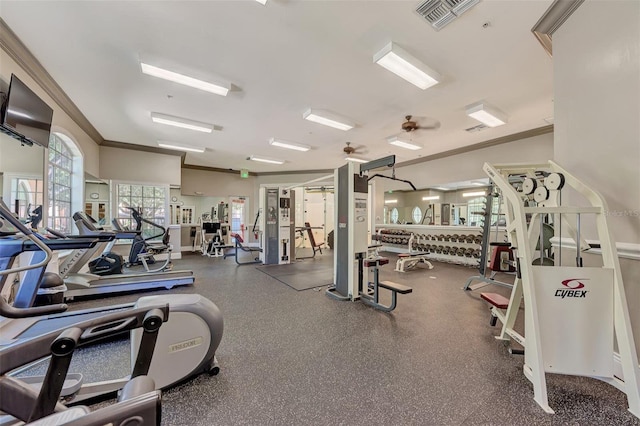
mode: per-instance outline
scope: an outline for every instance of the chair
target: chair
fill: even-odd
[[[307,258],[314,258],[316,254],[319,251],[321,255],[322,253],[322,249],[321,251],[322,246],[326,243],[323,242],[316,244],[314,236],[309,222],[305,222],[305,226],[311,246],[313,250],[313,255]]]

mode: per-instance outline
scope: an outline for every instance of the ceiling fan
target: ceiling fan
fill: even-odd
[[[351,142],[346,142],[346,146],[343,148],[343,152],[348,155],[355,154],[353,153],[362,154],[365,152],[359,152],[357,151],[365,147],[363,146],[365,145],[356,146],[358,147],[353,147],[351,146]]]
[[[427,130],[432,130],[436,129],[440,127],[440,123],[436,121],[433,125],[429,126],[423,126],[419,125],[416,121],[412,121],[412,115],[406,115],[405,117],[406,121],[402,123],[401,127],[403,131],[408,132],[412,132],[416,130],[422,129]]]

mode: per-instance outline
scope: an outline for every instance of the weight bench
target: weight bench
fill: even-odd
[[[403,253],[398,255],[398,259],[396,263],[395,272],[405,272],[409,270],[415,269],[421,263],[426,265],[429,270],[434,268],[431,262],[429,262],[426,256],[429,252],[416,252],[414,253]]]
[[[311,227],[309,222],[305,222],[304,227],[299,229],[302,235],[302,231],[305,230],[307,231],[307,235],[312,248],[313,252],[312,256],[301,257],[297,257],[297,259],[303,259],[314,258],[318,250],[322,255],[322,246],[326,243],[322,242],[317,244],[314,237],[312,230],[313,228]]]
[[[412,288],[404,285],[389,281],[379,281],[379,267],[389,263],[389,258],[377,257],[376,258],[366,259],[363,260],[363,265],[373,269],[374,279],[371,288],[359,289],[361,300],[366,304],[376,309],[386,312],[391,312],[396,308],[397,302],[397,294],[407,294],[412,292]],[[379,302],[379,288],[384,288],[391,291],[392,295],[392,300],[390,306],[385,306]]]
[[[238,265],[242,265],[251,264],[261,263],[259,257],[256,257],[251,261],[240,262],[238,255],[240,251],[252,253],[257,252],[262,252],[262,249],[258,247],[254,247],[246,246],[242,245],[243,239],[240,235],[236,233],[229,234],[234,240],[235,243],[233,252],[228,252],[223,255],[223,259],[226,259],[227,257],[234,256],[235,260]]]
[[[491,305],[491,312],[490,325],[495,326],[499,318],[504,325],[506,319],[506,313],[502,311],[509,309],[510,300],[502,295],[495,293],[481,293],[480,297]],[[510,329],[505,332],[517,342],[524,346],[524,338],[513,330]],[[524,350],[518,349],[510,348],[510,353],[516,355],[524,355]]]

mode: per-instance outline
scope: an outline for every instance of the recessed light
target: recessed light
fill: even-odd
[[[214,124],[205,123],[196,121],[174,116],[164,114],[152,112],[151,117],[152,121],[156,123],[168,125],[206,133],[211,133],[214,128]]]
[[[440,199],[440,196],[436,196],[438,195],[434,196],[428,196],[422,197],[422,199],[423,201],[436,200]]]
[[[202,153],[205,151],[205,148],[201,147],[190,146],[181,144],[177,144],[172,142],[158,141],[158,146],[164,148],[168,149],[184,151]]]
[[[397,137],[393,137],[388,139],[388,143],[402,148],[413,150],[418,150],[422,149],[422,146],[413,143],[399,138]]]
[[[418,87],[424,90],[438,83],[441,79],[441,75],[414,57],[394,43],[390,42],[382,49],[373,56],[373,61],[379,65]]]
[[[228,95],[229,88],[216,84],[201,80],[175,72],[141,62],[141,68],[143,73],[152,76],[160,78],[177,83],[219,95],[224,96]]]
[[[334,113],[327,111],[308,108],[303,114],[304,119],[341,130],[346,131],[352,129],[355,125],[345,118],[341,117]]]
[[[274,138],[272,138],[268,141],[270,145],[277,147],[305,152],[310,150],[310,146],[305,145],[292,142]]]
[[[270,158],[255,156],[252,155],[247,158],[248,160],[266,163],[280,165],[284,163],[284,161]]]
[[[394,204],[398,202],[398,200],[396,199],[388,199],[383,202],[386,204]]]

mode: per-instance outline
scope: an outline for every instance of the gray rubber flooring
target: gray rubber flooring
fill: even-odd
[[[392,314],[382,313],[357,302],[338,302],[315,290],[295,291],[251,266],[237,266],[233,260],[187,255],[175,268],[192,268],[197,278],[195,286],[72,303],[74,309],[135,300],[142,295],[199,292],[214,301],[225,315],[225,333],[217,354],[222,370],[218,376],[201,375],[180,386],[166,391],[163,396],[163,425],[555,425],[640,425],[639,421],[627,411],[626,397],[614,388],[595,379],[548,375],[549,402],[557,414],[547,415],[533,400],[532,386],[522,373],[523,357],[509,355],[508,348],[494,339],[497,330],[489,325],[488,308],[476,292],[464,292],[460,289],[468,277],[477,273],[474,269],[434,262],[434,270],[419,269],[405,274],[393,272],[393,261],[383,268],[381,278],[412,286],[413,293],[399,296],[398,307]],[[128,366],[128,341],[119,341],[81,352],[73,365],[94,378],[126,374]],[[482,289],[507,295],[509,289],[490,285]]]
[[[260,271],[298,291],[306,290],[333,284],[333,257],[330,252],[329,254],[322,256],[317,253],[316,257],[297,261],[291,264],[275,265],[265,265],[255,267]]]

